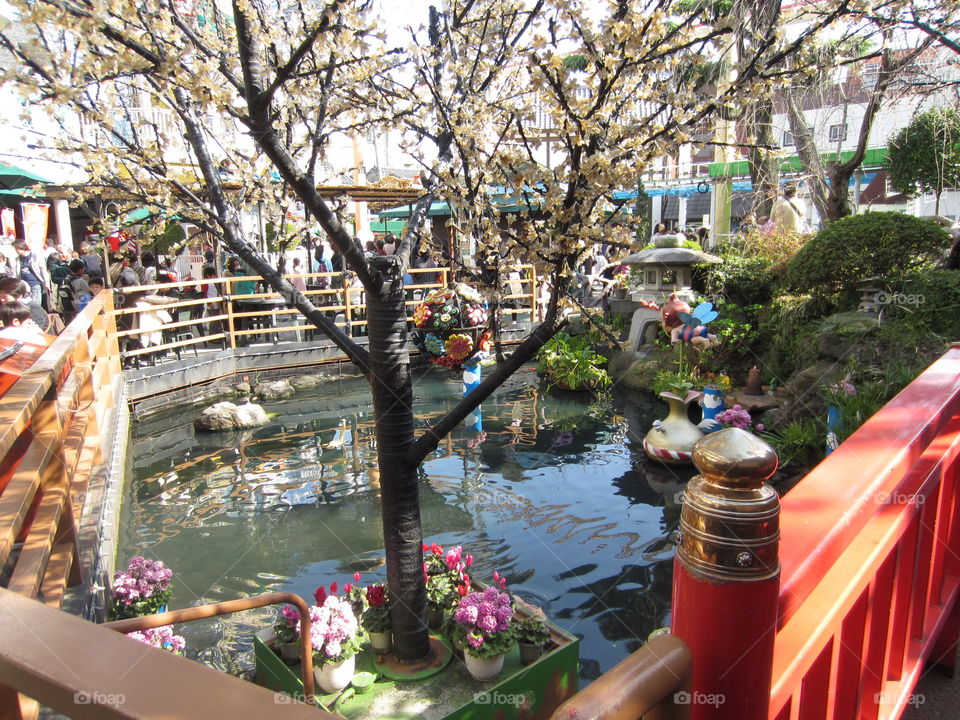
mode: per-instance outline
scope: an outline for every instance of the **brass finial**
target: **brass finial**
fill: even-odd
[[[728,428],[706,436],[694,446],[693,461],[701,474],[690,480],[685,491],[680,523],[681,537],[678,553],[681,562],[693,573],[713,580],[760,580],[769,578],[779,572],[778,548],[779,532],[779,499],[774,489],[764,482],[777,470],[777,455],[771,446],[753,434],[737,428]]]

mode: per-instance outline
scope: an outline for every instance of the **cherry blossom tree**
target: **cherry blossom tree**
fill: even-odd
[[[61,127],[51,146],[83,162],[91,175],[86,192],[122,191],[146,205],[185,217],[219,237],[255,271],[286,296],[361,369],[371,384],[382,492],[384,543],[398,658],[414,662],[428,654],[417,467],[444,437],[563,326],[574,268],[582,254],[600,242],[630,243],[629,232],[610,218],[613,192],[636,186],[636,179],[655,158],[670,154],[705,122],[778,83],[803,46],[842,15],[842,4],[814,18],[787,40],[774,23],[761,29],[737,57],[720,57],[736,29],[736,18],[675,0],[449,0],[443,13],[432,10],[428,27],[412,27],[408,44],[390,41],[368,4],[354,0],[280,4],[254,0],[192,5],[190,0],[127,3],[114,0],[17,0],[21,36],[0,32],[0,43],[18,62],[2,79],[18,83],[28,103],[46,109]],[[553,290],[543,320],[469,395],[436,424],[416,436],[402,280],[418,230],[433,198],[449,202],[457,231],[477,244],[479,257],[533,263]],[[317,170],[331,137],[338,133],[403,129],[426,185],[395,255],[367,259],[346,232],[339,212],[317,193]],[[300,201],[365,288],[369,345],[359,346],[270,268],[244,236],[238,214],[250,203]],[[729,80],[711,78],[704,68],[723,59],[734,68]],[[499,194],[521,208],[508,216],[491,207]]]

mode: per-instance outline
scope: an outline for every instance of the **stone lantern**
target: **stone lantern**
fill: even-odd
[[[631,298],[635,301],[644,301],[662,304],[672,293],[692,304],[695,299],[690,288],[692,281],[692,264],[713,264],[723,262],[722,258],[700,251],[682,247],[656,247],[626,256],[620,263],[638,269],[640,282],[633,292]]]

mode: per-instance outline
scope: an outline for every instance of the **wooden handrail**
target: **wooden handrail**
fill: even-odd
[[[275,592],[218,603],[208,604],[105,623],[104,626],[121,633],[126,633],[229,614],[276,604],[287,604],[295,606],[299,613],[301,625],[300,642],[300,655],[302,663],[302,680],[306,697],[308,701],[315,696],[311,638],[311,622],[308,605],[298,594],[287,592]]]
[[[214,718],[274,718],[285,720],[313,720],[339,717],[296,700],[165,651],[131,639],[109,629],[53,609],[0,588],[0,700],[4,699],[3,686],[14,688],[45,705],[78,720],[124,720],[136,718],[177,718],[181,720],[210,720]]]
[[[637,720],[643,716],[648,720],[686,720],[690,715],[691,702],[684,702],[684,696],[689,694],[692,660],[689,649],[683,641],[673,636],[663,635],[654,638],[601,676],[590,685],[563,703],[552,715],[552,720]]]

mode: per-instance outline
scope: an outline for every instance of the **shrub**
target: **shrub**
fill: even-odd
[[[884,277],[893,273],[927,266],[950,245],[949,234],[932,222],[895,212],[872,212],[863,215],[851,216],[832,222],[815,235],[793,258],[787,266],[787,280],[791,287],[803,292],[834,293],[851,289],[859,280],[874,276]]]
[[[773,265],[769,260],[759,256],[748,256],[730,253],[724,257],[724,263],[710,266],[707,271],[705,287],[710,296],[723,296],[737,305],[746,306],[763,304],[771,300],[778,277]]]
[[[900,320],[926,335],[932,334],[951,341],[960,339],[960,272],[953,270],[929,270],[904,273],[890,281],[883,308],[888,319],[895,322]]]

